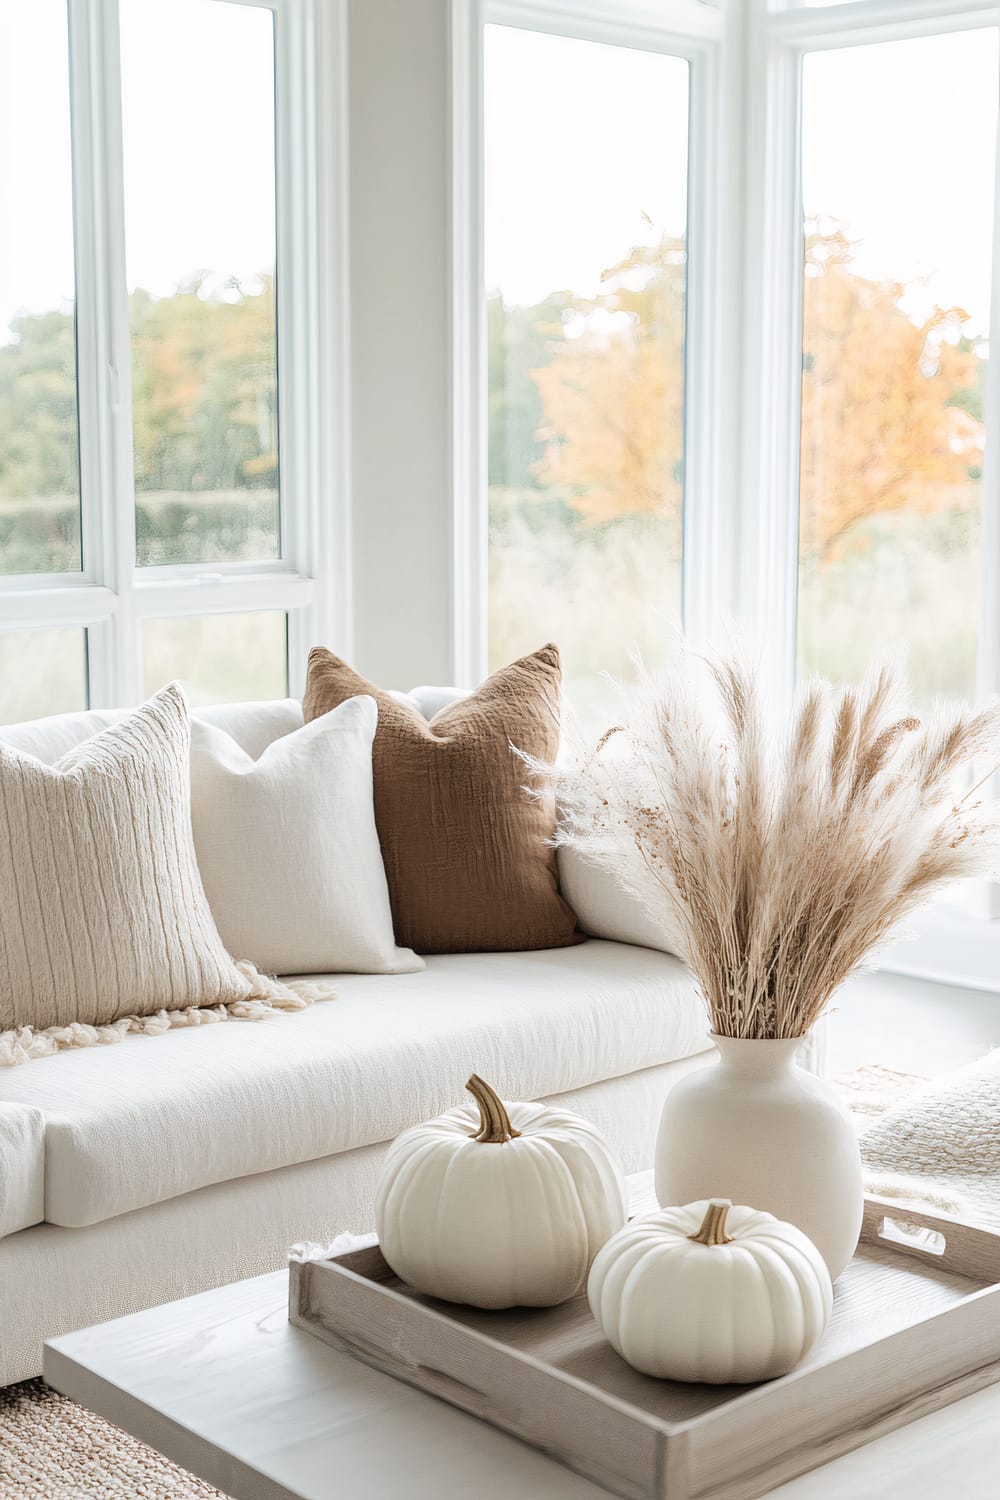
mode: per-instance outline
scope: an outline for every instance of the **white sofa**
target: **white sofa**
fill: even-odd
[[[605,940],[559,950],[432,957],[421,974],[337,977],[337,997],[296,1015],[179,1030],[0,1068],[0,1385],[37,1375],[44,1338],[278,1267],[292,1243],[369,1227],[375,1174],[386,1145],[397,1132],[460,1101],[469,1072],[479,1071],[509,1098],[557,1098],[593,1120],[609,1137],[630,1172],[650,1164],[662,1098],[676,1079],[702,1061],[707,1045],[705,1018],[684,965],[660,952]],[[301,725],[301,706],[288,701],[202,710],[256,756],[273,739]],[[51,761],[118,715],[91,711],[0,730],[0,739]],[[437,707],[442,692],[413,694],[418,707]]]

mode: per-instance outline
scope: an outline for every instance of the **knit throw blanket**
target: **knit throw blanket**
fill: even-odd
[[[918,1201],[969,1221],[1000,1229],[1000,1048],[962,1069],[928,1083],[886,1111],[863,1130],[860,1141],[867,1191],[880,1196]]]
[[[59,1051],[117,1043],[130,1034],[157,1036],[174,1029],[238,1020],[262,1020],[279,1013],[300,1011],[316,1000],[334,998],[335,986],[327,981],[281,981],[260,973],[250,962],[240,961],[236,966],[252,986],[250,994],[241,1001],[209,1007],[190,1007],[173,1010],[162,1009],[152,1014],[124,1016],[106,1025],[95,1026],[78,1022],[36,1030],[29,1026],[0,1032],[0,1067],[7,1067],[50,1056]]]

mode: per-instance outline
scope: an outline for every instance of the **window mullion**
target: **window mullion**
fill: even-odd
[[[997,579],[1000,575],[1000,122],[998,118],[998,145],[995,170],[992,267],[990,313],[990,356],[987,370],[984,408],[985,446],[981,497],[980,618],[977,663],[977,687],[980,697],[991,697],[1000,692],[1000,593],[997,589]]]
[[[91,633],[89,659],[91,700],[99,706],[138,701],[142,693],[139,644],[132,604],[135,539],[131,396],[131,359],[125,251],[120,61],[117,0],[69,0],[76,260],[82,516],[84,573],[89,582],[110,589],[118,599],[114,617]]]
[[[346,275],[346,8],[342,0],[317,5],[311,0],[281,0],[275,7],[276,190],[279,452],[282,559],[288,569],[317,584],[287,616],[291,692],[302,691],[307,650],[319,640],[350,652],[350,534],[347,431],[348,343]]]
[[[776,689],[791,694],[795,680],[801,382],[802,220],[800,170],[800,58],[796,50],[769,39],[767,0],[750,0],[746,51],[747,87],[746,259],[744,273],[743,433],[740,615],[752,630],[771,665]]]
[[[692,56],[691,75],[687,283],[687,313],[685,335],[685,439],[682,580],[683,626],[694,639],[715,639],[725,621],[735,616],[736,519],[733,459],[739,424],[732,331],[737,327],[741,244],[732,198],[742,178],[738,119],[741,91],[738,62],[739,17],[727,0],[724,40]]]
[[[479,0],[451,0],[449,19],[451,193],[451,328],[450,389],[452,457],[451,482],[452,537],[451,582],[453,681],[463,686],[474,686],[488,671],[488,446],[486,373],[485,290],[483,260],[484,220],[484,84],[483,7]]]
[[[1000,573],[1000,119],[998,115],[993,208],[993,229],[989,348],[984,407],[985,444],[981,493],[980,594],[976,685],[979,699],[990,699],[1000,694],[1000,592],[996,586]],[[1000,919],[1000,882],[990,881],[985,890],[986,914],[995,921]],[[1000,774],[993,777],[993,795],[1000,795]]]

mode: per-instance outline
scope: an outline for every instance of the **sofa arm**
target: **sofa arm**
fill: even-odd
[[[44,1221],[44,1114],[34,1106],[0,1102],[0,1238]]]

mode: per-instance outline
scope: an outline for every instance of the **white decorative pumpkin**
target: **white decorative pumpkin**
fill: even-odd
[[[405,1132],[394,1141],[384,1161],[376,1191],[376,1225],[381,1251],[395,1273],[412,1287],[439,1299],[493,1309],[556,1304],[582,1292],[596,1252],[625,1221],[627,1202],[623,1171],[596,1127],[568,1110],[534,1103],[505,1103],[475,1074],[466,1085],[479,1107],[463,1106]]]
[[[802,1231],[768,1213],[716,1199],[665,1209],[635,1219],[606,1243],[593,1264],[587,1294],[595,1319],[614,1349],[633,1367],[648,1375],[680,1381],[719,1384],[757,1382],[784,1374],[797,1364],[824,1331],[832,1311],[832,1282],[822,1255]]]

